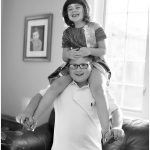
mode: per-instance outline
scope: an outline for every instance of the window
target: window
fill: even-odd
[[[110,87],[112,92],[118,103],[124,111],[142,113],[143,109],[144,109],[143,105],[143,100],[145,88],[144,82],[145,74],[145,70],[146,58],[146,54],[148,51],[147,43],[148,33],[148,14],[147,1],[141,0],[101,0],[101,4],[105,3],[104,15],[104,28],[107,35],[107,61],[110,67],[112,72],[111,85]],[[95,0],[95,3],[100,3],[100,0]],[[100,12],[97,8],[96,13]]]

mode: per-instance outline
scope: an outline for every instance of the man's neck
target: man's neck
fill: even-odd
[[[80,82],[73,81],[81,88],[84,86],[88,85],[88,81]]]

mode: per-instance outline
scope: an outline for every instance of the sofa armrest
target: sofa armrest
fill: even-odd
[[[53,128],[51,128],[49,127],[49,123],[47,123],[42,125],[38,127],[37,127],[33,133],[35,134],[35,136],[39,138],[42,144],[44,144],[44,149],[41,150],[49,150],[53,143]]]
[[[130,120],[132,119],[124,119],[123,125],[123,129],[125,133],[125,136],[123,141],[117,141],[111,144],[108,144],[104,145],[103,150],[148,150],[149,148],[149,122],[144,120],[136,119]]]
[[[50,150],[48,149],[52,146],[53,140],[53,131],[50,131],[49,124],[47,123],[45,124],[40,126],[36,128],[34,132],[25,130],[19,130],[13,131],[7,130],[9,131],[4,131],[5,135],[6,133],[6,138],[4,142],[3,140],[3,144],[11,147],[11,150],[18,150],[16,149],[23,150]]]

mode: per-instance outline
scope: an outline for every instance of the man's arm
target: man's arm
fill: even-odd
[[[33,118],[34,116],[34,118],[36,122],[45,111],[46,109],[50,107],[53,103],[54,102],[50,101],[50,98],[53,93],[52,94],[50,87],[43,96],[42,100],[39,104],[38,107],[35,112]]]
[[[123,116],[121,111],[119,107],[116,103],[115,100],[111,94],[109,90],[110,89],[107,89],[107,93],[109,108],[109,113],[111,117],[112,124],[111,125],[111,133],[114,138],[114,139],[119,140],[117,139],[122,140],[124,136],[124,132],[122,128],[123,120]]]
[[[122,128],[123,120],[122,113],[120,109],[116,109],[116,110],[112,112],[112,128]]]
[[[121,110],[119,109],[117,109],[113,111],[112,114],[112,125],[111,132],[115,140],[123,140],[124,136],[124,132],[122,128],[123,123],[123,119]]]
[[[28,105],[25,110],[16,117],[16,121],[23,124],[24,123],[26,119],[32,118],[37,108],[38,107],[41,100],[45,94],[48,89],[49,89],[50,85],[49,85],[44,89],[40,90],[39,93],[38,93],[31,99],[29,104]]]
[[[34,113],[36,110],[42,98],[42,95],[39,93],[37,93],[30,101],[30,102],[24,111],[18,115],[17,114],[16,121],[18,122],[22,124],[23,124],[26,119],[31,117],[35,114]]]

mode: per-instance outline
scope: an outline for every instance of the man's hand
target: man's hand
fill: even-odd
[[[110,132],[105,133],[102,137],[103,137],[102,140],[103,144],[108,143],[112,143],[116,141],[117,142],[118,141],[122,141],[124,139],[125,133],[124,135],[124,130],[118,127],[113,127],[115,128],[112,128]]]
[[[27,118],[33,117],[32,116],[30,113],[24,112],[19,114],[16,116],[16,121],[19,123],[23,124]]]
[[[36,122],[31,114],[27,113],[24,112],[24,113],[19,114],[16,118],[16,120],[17,122],[22,124],[24,128],[24,129],[29,130],[35,131],[33,130],[36,128],[37,122]]]
[[[123,129],[121,128],[115,127],[111,129],[111,133],[116,141],[118,140],[122,141],[125,135]]]
[[[37,125],[37,123],[33,117],[29,117],[31,118],[26,118],[26,119],[23,124],[24,129],[32,131],[34,131]]]
[[[109,129],[107,132],[102,131],[102,142],[103,144],[107,143],[110,139],[111,137],[111,133]]]

